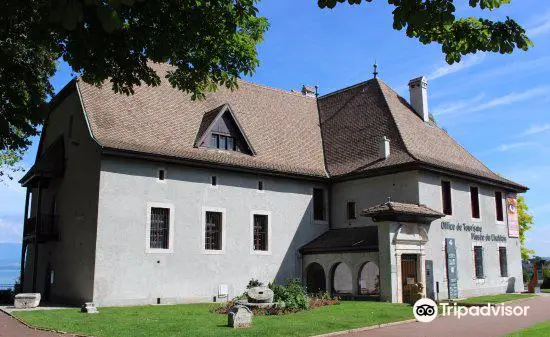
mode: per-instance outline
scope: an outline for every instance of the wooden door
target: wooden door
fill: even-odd
[[[412,291],[412,284],[418,283],[417,266],[417,255],[409,254],[403,254],[401,257],[401,271],[403,298],[403,303],[410,303]]]

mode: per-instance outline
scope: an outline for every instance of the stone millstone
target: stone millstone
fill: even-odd
[[[241,305],[236,305],[229,311],[228,316],[228,326],[235,328],[247,328],[251,326],[252,322],[253,313],[248,307]]]
[[[247,290],[247,297],[250,303],[271,303],[273,302],[274,294],[272,290],[267,287],[254,287]]]

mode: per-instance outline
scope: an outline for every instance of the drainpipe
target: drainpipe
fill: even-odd
[[[37,281],[38,259],[38,241],[39,229],[41,225],[41,221],[42,187],[42,183],[39,179],[38,184],[37,208],[36,218],[34,238],[34,252],[33,273],[32,292],[36,294],[37,285]]]
[[[18,289],[18,292],[23,292],[24,276],[25,256],[26,244],[25,239],[25,235],[27,224],[27,218],[29,206],[29,200],[30,192],[28,186],[26,190],[26,195],[24,213],[23,229],[22,240],[21,264],[20,269],[20,289]]]

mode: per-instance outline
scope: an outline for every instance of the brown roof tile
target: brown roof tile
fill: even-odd
[[[161,65],[155,65],[162,79],[162,85],[155,87],[137,87],[133,96],[127,96],[114,93],[110,87],[97,88],[81,81],[77,82],[93,136],[102,147],[140,152],[242,167],[318,177],[326,177],[320,129],[315,98],[240,81],[238,90],[233,92],[225,88],[220,88],[217,92],[207,94],[204,100],[191,101],[190,96],[170,86],[162,74],[168,67]],[[204,125],[203,119],[209,119],[216,109],[225,104],[230,105],[256,153],[255,157],[239,153],[194,147],[197,134]]]

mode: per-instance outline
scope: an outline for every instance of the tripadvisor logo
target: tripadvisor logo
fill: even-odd
[[[417,321],[424,323],[428,323],[433,321],[437,317],[438,309],[437,304],[432,300],[428,298],[424,298],[418,300],[413,307],[413,313]]]
[[[447,303],[441,303],[441,316],[454,316],[459,318],[466,316],[500,316],[504,317],[517,316],[527,316],[530,306],[506,306],[502,304],[498,305],[488,304],[484,306],[472,306],[470,307],[460,306],[455,303],[451,304]],[[432,322],[438,315],[438,306],[432,299],[424,298],[419,300],[414,304],[413,313],[417,321],[424,323]]]

